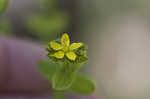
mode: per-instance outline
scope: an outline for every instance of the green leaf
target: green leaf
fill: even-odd
[[[41,74],[42,75],[47,79],[51,81],[53,76],[58,68],[59,68],[59,65],[57,64],[55,64],[51,62],[43,61],[39,61],[37,66]]]
[[[56,73],[53,77],[52,80],[52,87],[57,90],[64,90],[69,88],[73,82],[75,78],[75,72],[74,72],[71,70],[70,69],[67,64],[66,66],[62,66],[62,68],[57,72]]]
[[[79,71],[79,70],[82,66],[82,64],[78,63],[72,63],[70,62],[69,64],[72,68],[71,67],[72,71],[76,72]]]
[[[70,91],[77,94],[84,95],[90,95],[91,94],[95,91],[96,87],[96,86],[93,80],[92,80],[87,77],[80,74],[76,74],[76,78],[75,81],[74,81],[69,89],[69,91]]]
[[[3,13],[6,8],[8,4],[8,0],[0,0],[0,13],[1,15],[2,11]]]

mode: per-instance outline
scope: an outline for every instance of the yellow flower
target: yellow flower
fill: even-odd
[[[53,54],[53,56],[59,59],[61,59],[65,57],[63,56],[67,56],[67,58],[73,61],[75,61],[77,56],[73,51],[79,48],[84,44],[80,43],[72,43],[70,46],[70,39],[67,33],[64,33],[62,36],[61,40],[61,44],[57,43],[58,42],[52,41],[50,42],[50,46],[53,50],[57,51],[57,52]]]

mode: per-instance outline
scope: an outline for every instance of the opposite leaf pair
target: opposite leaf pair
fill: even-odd
[[[72,81],[72,80],[73,78],[73,82],[71,82],[71,86],[70,84],[69,87],[66,89],[65,90],[78,94],[83,95],[88,95],[92,94],[95,90],[96,86],[95,87],[95,82],[88,77],[80,74],[78,73],[71,75],[68,73],[66,73],[66,76],[69,75],[70,79],[65,79],[69,77],[65,77],[65,75],[63,79],[63,77],[61,77],[62,76],[64,75],[62,71],[60,74],[61,75],[57,75],[60,76],[60,77],[58,77],[58,82],[60,82],[58,86],[57,84],[57,86],[59,89],[63,87],[61,86],[65,86],[60,84],[64,84],[65,81],[66,83],[66,84],[71,81]],[[59,65],[52,62],[40,61],[38,64],[38,68],[41,74],[42,75],[51,83],[52,83],[52,79],[57,70],[57,69],[59,66]],[[56,76],[56,80],[57,82],[57,78]],[[61,74],[62,73],[62,75]]]

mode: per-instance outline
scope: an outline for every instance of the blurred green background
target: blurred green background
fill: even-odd
[[[26,0],[10,0],[9,5],[4,14],[0,18],[0,33],[4,35],[26,39],[32,40],[38,42],[46,43],[51,40],[59,36],[61,32],[71,32],[70,37],[71,35],[72,40],[85,42],[89,47],[89,62],[85,66],[83,70],[88,73],[92,75],[97,81],[98,87],[95,95],[97,95],[99,99],[150,99],[150,61],[149,63],[150,55],[150,27],[150,1],[148,0],[79,0]]]

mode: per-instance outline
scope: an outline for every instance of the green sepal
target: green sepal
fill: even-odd
[[[77,63],[81,63],[80,64],[87,62],[85,61],[88,61],[88,57],[86,56],[80,56],[80,58],[79,56],[75,62]]]
[[[80,74],[76,74],[76,76],[75,80],[72,84],[70,88],[68,90],[72,92],[73,93],[79,94],[82,95],[90,95],[95,91],[96,87],[96,86],[95,82],[86,76]]]
[[[40,70],[41,75],[43,75],[47,80],[51,81],[51,80],[53,76],[57,70],[58,69],[61,67],[57,64],[52,62],[46,61],[39,61],[37,65],[39,72]]]
[[[8,0],[0,0],[0,15],[3,11],[4,13],[4,11],[8,5]]]

